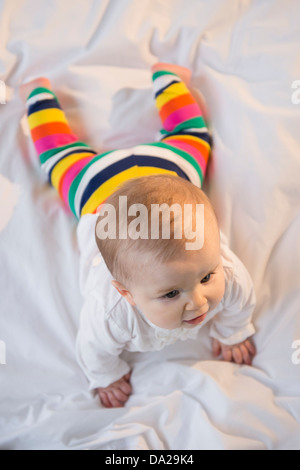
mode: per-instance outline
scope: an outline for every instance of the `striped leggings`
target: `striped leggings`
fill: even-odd
[[[182,177],[199,187],[202,185],[210,152],[210,138],[200,108],[183,81],[173,72],[157,68],[152,77],[156,103],[162,123],[161,140],[127,149],[115,150],[99,154],[86,144],[78,140],[77,136],[73,133],[54,93],[46,88],[36,88],[27,98],[27,113],[30,132],[42,166],[48,176],[50,184],[56,188],[62,198],[77,218],[88,213],[95,213],[97,209],[116,189],[120,184],[129,179],[154,174],[168,173]]]

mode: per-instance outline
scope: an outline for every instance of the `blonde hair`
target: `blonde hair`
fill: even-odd
[[[133,239],[129,237],[123,239],[117,238],[100,238],[97,234],[97,224],[102,219],[100,215],[97,220],[95,232],[97,246],[107,266],[113,277],[127,287],[132,283],[145,264],[157,261],[167,262],[183,253],[186,240],[184,234],[180,239],[174,237],[174,212],[170,212],[170,235],[168,239],[161,237],[154,239],[150,236],[150,220],[151,206],[155,204],[159,205],[167,203],[169,207],[177,203],[182,207],[185,203],[198,204],[204,204],[208,214],[213,214],[213,218],[216,222],[214,211],[209,200],[202,190],[183,178],[177,176],[156,174],[129,180],[122,184],[104,203],[115,207],[116,215],[117,234],[119,225],[119,196],[126,196],[128,208],[134,204],[142,204],[148,209],[148,238]],[[127,228],[134,217],[127,215]],[[160,234],[162,218],[160,216],[159,225]]]

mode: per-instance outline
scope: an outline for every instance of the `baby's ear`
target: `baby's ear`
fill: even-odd
[[[111,282],[112,284],[123,297],[133,306],[137,305],[136,304],[130,292],[125,287],[123,284],[116,280],[112,280]]]

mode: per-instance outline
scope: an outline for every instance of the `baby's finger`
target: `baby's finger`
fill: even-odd
[[[114,389],[113,392],[114,395],[120,402],[125,403],[128,399],[128,395],[130,395],[125,393],[120,389]]]
[[[213,355],[216,357],[220,354],[221,350],[220,342],[215,339],[213,339],[212,346],[213,351]]]
[[[256,349],[254,345],[250,340],[246,340],[245,343],[244,343],[251,355],[254,356],[256,353]]]
[[[246,345],[242,343],[240,346],[241,354],[242,352],[243,361],[245,364],[250,365],[252,361],[251,358],[249,351],[246,346]]]
[[[112,407],[110,402],[107,396],[106,392],[99,392],[99,396],[100,400],[103,405],[104,406],[108,408],[111,408]]]
[[[132,393],[132,387],[129,383],[124,380],[119,383],[119,387],[122,391],[124,394],[129,395]]]
[[[230,349],[223,349],[223,357],[225,361],[231,362],[232,360],[232,350]]]
[[[114,392],[110,391],[106,393],[107,394],[109,401],[112,407],[123,407],[124,405],[124,403],[120,401],[115,397]]]
[[[234,362],[239,363],[237,364],[242,364],[243,360],[242,352],[241,351],[239,346],[234,346],[232,350],[232,354]]]

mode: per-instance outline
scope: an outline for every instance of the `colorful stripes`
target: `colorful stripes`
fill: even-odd
[[[49,181],[58,191],[61,197],[78,219],[83,214],[96,212],[97,207],[113,193],[119,185],[130,178],[136,178],[146,175],[168,173],[183,177],[201,188],[210,151],[210,139],[199,107],[185,85],[178,76],[169,71],[159,70],[154,73],[153,80],[156,103],[163,125],[160,142],[141,145],[128,149],[116,150],[97,155],[95,151],[83,142],[78,141],[77,137],[72,131],[54,93],[46,88],[38,88],[30,94],[27,101],[28,121],[33,141],[40,158],[42,167],[49,177]]]
[[[199,105],[186,86],[174,72],[161,70],[157,71],[153,75],[153,83],[155,94],[156,103],[163,126],[161,133],[162,141],[175,151],[179,149],[192,156],[198,164],[201,172],[201,183],[205,175],[208,160],[210,153],[210,138]]]

